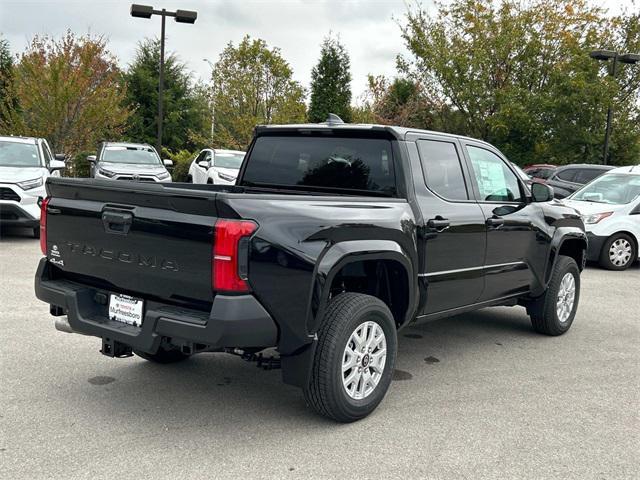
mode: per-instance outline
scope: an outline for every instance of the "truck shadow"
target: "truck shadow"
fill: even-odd
[[[123,360],[110,360],[112,367],[97,372],[77,387],[81,390],[65,400],[77,398],[94,403],[90,408],[81,410],[90,412],[101,421],[112,422],[114,415],[132,428],[146,429],[155,427],[170,430],[174,428],[249,429],[257,423],[280,432],[283,428],[307,428],[311,425],[335,428],[335,424],[314,414],[306,405],[301,390],[282,384],[279,370],[265,371],[236,357],[225,354],[200,354],[183,363],[167,365],[152,364],[137,357]],[[522,308],[496,308],[409,327],[400,334],[398,364],[403,370],[397,371],[390,392],[399,387],[397,381],[403,380],[401,388],[424,390],[426,386],[412,377],[422,369],[442,365],[443,358],[464,354],[485,355],[485,351],[495,351],[497,345],[513,348],[540,336],[532,332],[528,318]],[[373,415],[384,415],[384,406]],[[415,336],[407,338],[402,335],[411,331]],[[431,381],[439,381],[436,375]]]

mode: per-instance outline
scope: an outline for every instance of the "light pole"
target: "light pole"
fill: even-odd
[[[162,155],[163,112],[164,70],[165,25],[165,20],[167,16],[174,17],[176,22],[192,24],[195,23],[197,16],[197,11],[177,10],[175,12],[167,11],[166,9],[156,10],[151,6],[132,4],[130,12],[132,17],[150,19],[152,15],[161,15],[160,56],[159,83],[157,130],[157,137],[156,148],[159,155]]]
[[[640,62],[640,55],[628,53],[622,55],[617,52],[606,50],[598,50],[590,52],[590,57],[596,60],[608,62],[611,58],[612,64],[608,74],[615,78],[617,71],[617,63],[620,62],[628,64],[635,64]],[[607,166],[608,160],[608,151],[610,138],[612,118],[612,101],[610,98],[607,113],[607,119],[603,152],[603,164]]]
[[[215,85],[213,81],[214,64],[209,60],[204,57],[203,61],[209,64],[212,71],[211,78],[212,83],[211,92],[210,108],[211,110],[211,147],[213,148],[214,139],[215,123]]]

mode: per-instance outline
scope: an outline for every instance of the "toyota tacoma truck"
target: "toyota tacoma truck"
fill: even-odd
[[[257,127],[235,186],[117,182],[95,179],[48,178],[46,198],[41,201],[41,259],[35,279],[36,297],[49,304],[57,329],[101,338],[103,354],[113,357],[138,356],[157,363],[182,362],[201,352],[228,352],[256,362],[266,368],[281,368],[283,381],[301,387],[310,408],[341,423],[359,420],[375,410],[389,388],[396,359],[398,332],[408,325],[498,305],[526,307],[534,330],[547,335],[560,335],[568,331],[576,313],[587,244],[583,222],[575,210],[554,201],[552,188],[535,182],[530,191],[507,160],[494,146],[471,138],[399,127],[345,124],[333,115],[326,123]]]

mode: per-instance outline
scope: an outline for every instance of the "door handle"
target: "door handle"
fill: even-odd
[[[450,227],[450,221],[438,215],[434,218],[427,221],[427,226],[432,229],[437,230],[435,231],[439,232],[443,231]]]
[[[503,218],[495,216],[491,217],[486,220],[486,225],[490,227],[498,228],[504,225],[505,221]]]

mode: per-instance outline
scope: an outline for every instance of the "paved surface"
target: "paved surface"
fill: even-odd
[[[301,392],[280,382],[279,371],[265,372],[225,354],[205,354],[180,365],[156,366],[138,358],[111,359],[98,354],[99,339],[55,332],[47,306],[34,299],[32,278],[40,255],[37,240],[13,235],[0,240],[0,478],[112,479],[281,478],[542,478],[611,479],[638,478],[640,471],[640,267],[621,273],[589,268],[583,275],[582,302],[572,330],[562,338],[548,338],[533,333],[523,308],[495,308],[407,329],[401,336],[396,378],[384,402],[372,416],[355,424],[339,425],[315,416],[305,405]]]

